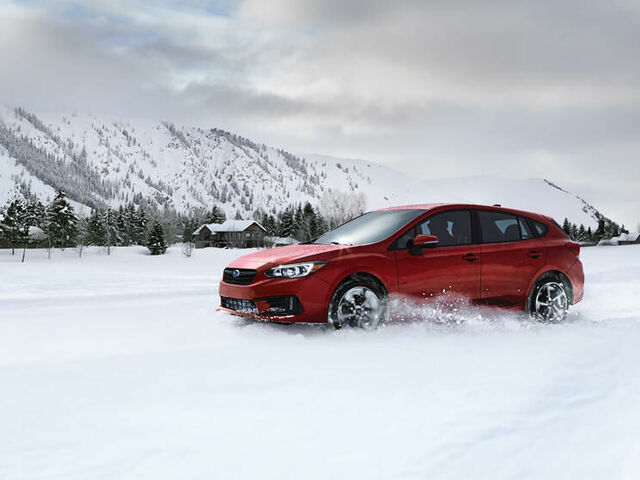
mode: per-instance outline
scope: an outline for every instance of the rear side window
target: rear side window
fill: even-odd
[[[545,224],[532,220],[531,220],[536,230],[538,236],[541,237],[547,234],[548,228]],[[558,226],[560,229],[562,228]]]
[[[518,221],[520,226],[521,238],[524,240],[532,238],[534,236],[531,231],[529,225],[524,218],[520,217],[519,217]]]
[[[522,224],[517,216],[501,212],[485,211],[480,210],[478,214],[481,230],[482,239],[483,243],[509,242],[521,240],[523,236],[522,231]]]

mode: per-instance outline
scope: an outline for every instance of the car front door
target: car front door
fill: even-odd
[[[516,215],[504,212],[485,210],[479,210],[477,214],[480,227],[482,243],[481,248],[482,271],[481,288],[481,301],[485,304],[507,306],[522,303],[528,294],[528,286],[533,277],[545,263],[545,249],[542,240],[535,238],[526,219]]]
[[[453,298],[475,299],[479,298],[481,266],[479,245],[474,244],[470,210],[449,210],[433,214],[406,232],[395,242],[398,285],[399,293],[409,297],[427,299],[445,296]],[[419,234],[436,235],[439,243],[434,247],[426,247],[417,251],[411,248],[413,238]]]

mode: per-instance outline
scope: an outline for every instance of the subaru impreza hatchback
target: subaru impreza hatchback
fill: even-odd
[[[422,301],[454,301],[522,309],[534,319],[553,322],[564,320],[570,306],[582,300],[584,279],[579,245],[571,241],[552,218],[539,214],[494,206],[454,204],[435,204],[395,207],[366,213],[308,243],[263,250],[237,258],[224,270],[219,289],[222,311],[277,322],[328,323],[337,328],[344,326],[374,328],[392,318],[388,299],[395,295]]]

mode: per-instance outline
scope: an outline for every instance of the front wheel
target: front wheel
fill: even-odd
[[[527,301],[527,309],[529,314],[532,319],[546,322],[560,322],[566,318],[570,304],[569,295],[569,289],[565,282],[560,279],[553,277],[546,277],[537,281],[531,291]]]
[[[328,323],[337,329],[347,326],[372,330],[387,321],[388,304],[386,291],[382,286],[368,276],[354,275],[339,285],[331,298],[328,315]]]

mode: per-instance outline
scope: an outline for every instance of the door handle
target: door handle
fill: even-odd
[[[541,255],[541,253],[539,251],[533,250],[527,253],[527,255],[528,257],[533,258],[535,259],[540,257]]]
[[[473,253],[470,253],[463,256],[462,259],[466,261],[473,262],[477,260],[478,260],[479,256]]]

